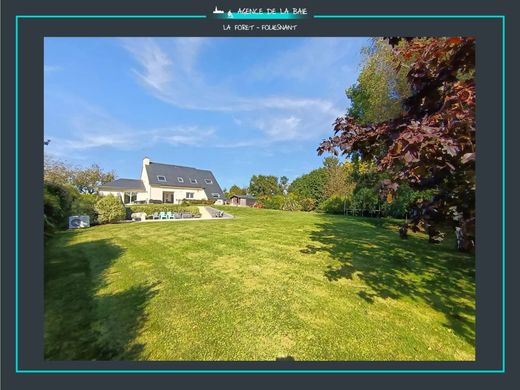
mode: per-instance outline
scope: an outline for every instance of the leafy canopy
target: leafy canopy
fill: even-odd
[[[417,205],[413,220],[413,229],[425,228],[433,241],[440,234],[434,225],[448,217],[466,229],[468,239],[474,241],[474,236],[475,194],[475,85],[474,78],[475,56],[475,39],[470,37],[437,38],[388,38],[389,43],[394,45],[393,56],[396,71],[400,71],[404,65],[410,64],[406,75],[412,94],[403,100],[403,112],[397,117],[380,122],[364,123],[350,114],[335,121],[334,136],[322,142],[318,149],[319,154],[326,152],[348,155],[358,154],[366,161],[374,161],[380,171],[386,172],[390,177],[384,181],[384,192],[395,192],[401,183],[407,183],[413,190],[436,189],[436,195],[430,200],[426,200]]]

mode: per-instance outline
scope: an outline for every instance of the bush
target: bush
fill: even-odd
[[[132,213],[144,212],[148,215],[158,212],[183,212],[195,214],[199,214],[199,209],[195,206],[180,205],[170,204],[161,204],[152,204],[134,205],[130,205],[126,207],[126,214],[128,219]]]
[[[102,197],[98,200],[96,204],[95,209],[98,215],[97,219],[100,224],[117,222],[118,221],[125,219],[126,213],[125,207],[121,201],[119,197],[111,196],[110,195]]]
[[[317,201],[315,199],[309,198],[302,198],[304,199],[300,199],[299,202],[301,206],[301,210],[306,211],[313,211],[315,210],[317,205]]]
[[[90,219],[90,224],[94,225],[98,223],[98,214],[96,210],[96,204],[100,197],[95,194],[81,194],[74,201],[71,208],[71,214],[76,215],[88,215]]]
[[[333,196],[333,197],[326,199],[319,204],[319,210],[326,213],[335,214],[343,214],[346,206],[347,209],[349,206],[348,201],[345,205],[345,198],[337,196]]]
[[[433,196],[435,191],[431,190],[421,191],[416,191],[410,188],[407,184],[402,184],[404,185],[400,185],[394,197],[391,197],[389,201],[387,200],[383,206],[385,213],[390,216],[397,218],[402,218],[406,216],[410,211],[412,207],[418,199],[431,199]]]
[[[358,210],[374,210],[378,209],[379,203],[379,198],[378,194],[373,188],[363,187],[353,193],[351,207]]]
[[[67,217],[72,214],[71,208],[73,203],[79,195],[78,191],[74,188],[68,185],[46,182],[44,185],[44,233],[48,236],[53,233],[57,229],[67,227],[68,218]]]
[[[264,208],[269,209],[273,209],[278,210],[282,209],[282,205],[284,204],[285,198],[283,195],[275,195],[271,196],[263,196],[259,198],[260,203],[262,204]]]
[[[190,199],[190,200],[185,199],[182,201],[182,205],[186,206],[195,205],[214,205],[217,199],[201,200]]]
[[[285,196],[281,206],[281,209],[285,211],[297,211],[301,210],[301,206],[296,197],[294,194],[290,194],[286,196]]]

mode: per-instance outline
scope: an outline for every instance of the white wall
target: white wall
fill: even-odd
[[[194,197],[191,199],[198,200],[207,200],[206,194],[204,190],[199,188],[175,187],[170,187],[150,186],[150,199],[163,201],[163,192],[174,192],[175,203],[181,203],[186,197],[186,192],[190,192],[194,193]]]

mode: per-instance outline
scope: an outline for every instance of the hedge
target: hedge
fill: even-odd
[[[185,199],[182,201],[182,205],[184,206],[197,205],[214,205],[217,199],[213,199],[205,200],[203,199],[199,200],[193,199],[189,200]]]
[[[158,212],[183,212],[195,214],[199,214],[199,209],[195,206],[180,205],[170,204],[144,204],[140,205],[128,205],[126,208],[126,214],[128,219],[132,213],[144,212],[148,215]]]
[[[73,203],[79,195],[78,191],[74,188],[72,186],[48,182],[44,182],[44,232],[47,237],[59,229],[67,228],[68,217],[71,213]]]

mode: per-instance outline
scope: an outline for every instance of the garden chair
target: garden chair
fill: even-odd
[[[173,219],[174,217],[172,212],[170,211],[169,210],[166,214],[167,219]]]
[[[160,219],[160,216],[158,212],[154,212],[152,217],[155,221],[155,219]]]
[[[163,219],[167,219],[167,215],[166,212],[162,212],[164,211],[160,212],[160,217],[161,221]]]

